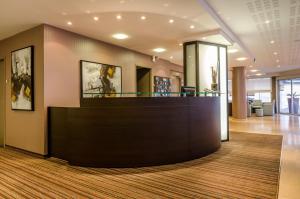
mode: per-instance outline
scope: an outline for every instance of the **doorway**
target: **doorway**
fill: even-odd
[[[300,78],[293,78],[295,79],[291,79],[279,80],[279,109],[281,114],[287,114],[296,115],[300,115]]]
[[[151,70],[150,68],[146,68],[138,66],[137,66],[136,70],[136,74],[137,96],[140,97],[149,97],[151,96],[150,91],[151,93]]]
[[[4,146],[5,126],[5,73],[4,60],[0,60],[0,147]]]

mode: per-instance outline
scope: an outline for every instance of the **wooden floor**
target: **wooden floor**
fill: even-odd
[[[135,198],[139,199],[156,198],[243,198],[277,198],[279,170],[282,136],[263,135],[242,133],[231,133],[231,142],[223,143],[221,149],[216,153],[201,159],[179,164],[154,167],[130,169],[98,169],[74,167],[68,165],[67,163],[57,159],[49,159],[45,160],[17,151],[9,149],[0,149],[0,198],[106,198]]]
[[[283,146],[281,160],[281,170],[279,192],[279,199],[299,199],[300,193],[300,116],[280,115],[276,115],[273,117],[268,116],[266,117],[251,117],[246,120],[242,120],[230,119],[230,130],[232,131],[252,133],[266,134],[279,135],[283,135]]]

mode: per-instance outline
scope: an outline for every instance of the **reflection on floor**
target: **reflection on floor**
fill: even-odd
[[[283,146],[281,164],[281,170],[279,192],[279,199],[298,199],[300,194],[300,117],[296,116],[278,115],[274,117],[252,117],[246,120],[242,120],[230,119],[230,130],[237,132],[259,133],[268,134],[282,134],[284,137],[283,142]]]

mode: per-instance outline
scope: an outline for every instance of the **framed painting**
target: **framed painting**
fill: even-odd
[[[33,72],[34,66],[34,46],[30,46],[12,52],[11,55],[11,106],[12,110],[30,111],[34,111],[34,82],[33,78],[34,74]]]
[[[122,90],[122,70],[120,66],[117,66],[86,61],[80,60],[81,70],[81,98],[93,98],[114,97],[120,97]]]

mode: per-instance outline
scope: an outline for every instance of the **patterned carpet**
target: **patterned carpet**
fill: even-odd
[[[66,162],[52,158],[47,160],[36,157],[11,149],[0,149],[0,198],[76,198],[129,198],[144,199],[153,198],[157,199],[166,198],[174,199],[181,198],[265,198],[277,198],[282,137],[281,136],[240,133],[231,133],[231,142],[223,143],[221,149],[216,153],[201,159],[179,164],[154,167],[131,169],[98,169],[74,167],[68,165]]]

